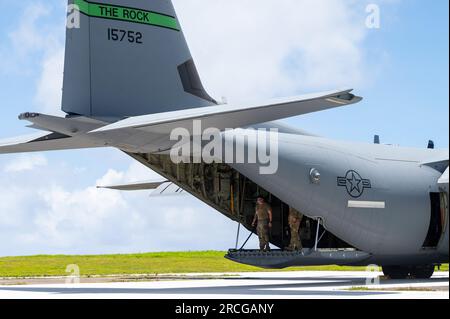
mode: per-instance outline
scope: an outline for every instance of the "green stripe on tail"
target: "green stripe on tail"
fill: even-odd
[[[112,5],[93,3],[83,0],[75,0],[74,3],[78,7],[79,11],[91,17],[103,18],[150,25],[167,28],[178,31],[180,31],[180,28],[176,19],[176,18],[163,14],[139,9]]]

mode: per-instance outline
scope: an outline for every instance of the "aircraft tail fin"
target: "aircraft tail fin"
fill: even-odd
[[[172,4],[170,0],[154,0],[150,1],[128,0],[69,0],[62,107],[62,110],[71,115],[79,115],[112,121],[132,116],[164,112],[212,105],[217,104],[204,90]]]

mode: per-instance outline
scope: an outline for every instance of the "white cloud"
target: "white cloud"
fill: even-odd
[[[37,84],[37,91],[35,97],[35,101],[39,108],[43,113],[55,115],[61,115],[65,114],[61,110],[62,91],[64,56],[64,49],[62,46],[49,53],[43,58],[41,74]]]
[[[137,161],[133,161],[125,172],[120,172],[113,169],[109,169],[108,171],[101,179],[97,180],[96,185],[104,185],[102,186],[123,184],[136,182],[155,181],[160,181],[165,180],[162,176],[152,171]]]
[[[125,225],[129,224],[130,219],[134,213],[124,200],[120,194],[116,194],[109,192],[102,192],[93,186],[80,190],[66,190],[60,187],[54,187],[41,189],[38,193],[43,205],[34,220],[36,228],[34,235],[33,242],[38,241],[46,243],[56,243],[61,247],[70,247],[80,243],[87,244],[86,238],[94,238],[105,232],[104,228],[108,225],[113,227],[105,231],[109,234],[114,234]],[[108,219],[118,218],[122,220],[122,224],[117,224],[109,225]],[[105,238],[98,238],[97,243],[102,245],[105,241]]]
[[[43,155],[39,154],[24,154],[20,155],[5,166],[4,171],[8,173],[12,172],[16,172],[29,171],[34,169],[40,166],[47,166],[47,159]]]
[[[41,36],[40,40],[43,45],[44,54],[40,63],[40,75],[37,84],[37,88],[35,96],[35,102],[41,112],[53,115],[65,115],[61,110],[62,91],[63,83],[64,55],[65,50],[64,45],[64,33],[65,35],[64,17],[62,8],[65,8],[65,4],[58,7],[58,11],[61,15],[61,19],[58,19],[56,23],[52,21],[53,22],[37,28],[47,30],[46,36]],[[53,11],[56,8],[52,7]]]
[[[95,188],[100,183],[128,182],[139,177],[145,180],[158,176],[138,163],[133,163],[124,171],[109,170],[90,185],[81,188],[71,187],[69,183],[62,184],[59,176],[64,176],[68,181],[77,178],[77,172],[67,170],[67,166],[49,162],[45,169],[28,171],[25,175],[20,172],[9,172],[0,176],[0,241],[9,245],[0,245],[0,255],[21,255],[25,254],[60,253],[76,254],[83,253],[117,253],[121,252],[216,249],[226,249],[234,245],[236,224],[194,198],[188,196],[165,198],[149,198],[148,191],[128,193]]]
[[[61,29],[61,22],[64,21],[64,16],[55,18],[54,14],[55,3],[61,4],[61,2],[56,2],[52,3],[36,2],[23,3],[24,10],[21,15],[17,18],[17,24],[14,29],[8,33],[8,37],[9,41],[2,43],[2,51],[0,56],[2,59],[2,70],[24,73],[28,73],[28,68],[33,68],[33,63],[29,62],[34,61],[36,56],[42,54],[52,52],[61,47],[61,43],[64,35],[64,29]]]
[[[264,0],[217,0],[213,1],[191,0],[175,0],[174,3],[193,54],[196,59],[203,79],[211,93],[216,96],[227,95],[230,100],[257,99],[276,95],[295,94],[304,91],[361,85],[365,69],[362,46],[366,33],[364,22],[364,7],[356,11],[355,1],[323,0],[314,1],[306,0],[286,0],[282,1]]]
[[[55,115],[59,115],[63,114],[60,110],[61,104],[64,52],[64,36],[65,32],[64,23],[64,15],[65,1],[55,1],[50,3],[46,2],[35,2],[27,4],[22,15],[18,20],[15,30],[9,33],[9,38],[10,42],[7,54],[1,51],[0,57],[2,60],[2,71],[7,73],[9,72],[29,74],[36,72],[39,73],[34,101],[39,111]]]
[[[49,7],[41,3],[38,2],[25,7],[25,10],[19,21],[17,29],[9,34],[9,36],[12,42],[15,54],[17,54],[22,57],[28,57],[29,54],[38,50],[48,49],[47,46],[52,42],[51,38],[44,38],[40,28],[38,26],[38,22],[40,19],[49,15],[50,11]]]

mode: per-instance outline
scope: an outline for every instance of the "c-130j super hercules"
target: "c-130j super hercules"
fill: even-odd
[[[448,204],[448,150],[417,149],[375,144],[360,144],[335,141],[309,134],[273,121],[289,117],[357,103],[362,99],[352,94],[350,90],[335,91],[246,105],[220,105],[204,91],[171,2],[167,0],[99,0],[95,2],[76,0],[69,2],[79,15],[79,28],[67,28],[62,110],[68,114],[64,118],[35,113],[23,113],[19,118],[31,122],[33,127],[41,131],[35,135],[0,141],[0,153],[11,153],[101,147],[115,147],[166,178],[168,183],[198,198],[229,218],[251,230],[255,195],[265,196],[273,207],[273,224],[270,240],[272,245],[282,248],[289,243],[287,219],[289,206],[305,214],[301,226],[303,246],[310,247],[297,252],[230,250],[226,257],[238,262],[271,268],[306,265],[382,265],[384,273],[392,278],[429,278],[433,274],[434,266],[449,261]],[[240,128],[241,133],[248,129],[274,127],[278,129],[278,170],[270,175],[260,174],[259,165],[246,163],[173,163],[168,152],[175,143],[169,137],[174,128],[184,128],[192,132],[194,120],[201,120],[203,127],[215,127],[222,131],[226,128]],[[160,185],[152,183],[116,186],[120,189],[149,189]],[[245,139],[240,146],[249,147]]]

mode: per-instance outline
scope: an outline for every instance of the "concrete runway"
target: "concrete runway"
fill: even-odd
[[[163,299],[236,299],[280,298],[285,299],[314,298],[395,299],[449,299],[449,272],[437,272],[430,280],[381,280],[380,284],[368,286],[370,290],[360,289],[366,285],[367,277],[371,278],[382,273],[352,272],[328,272],[306,271],[304,272],[288,272],[225,274],[219,279],[205,279],[204,275],[189,275],[171,280],[155,281],[115,282],[95,282],[83,283],[83,277],[80,284],[52,284],[10,285],[0,282],[0,299],[29,298],[37,299],[42,298],[68,299],[75,298],[104,299],[119,298],[132,299],[139,298],[150,299],[154,298]]]

